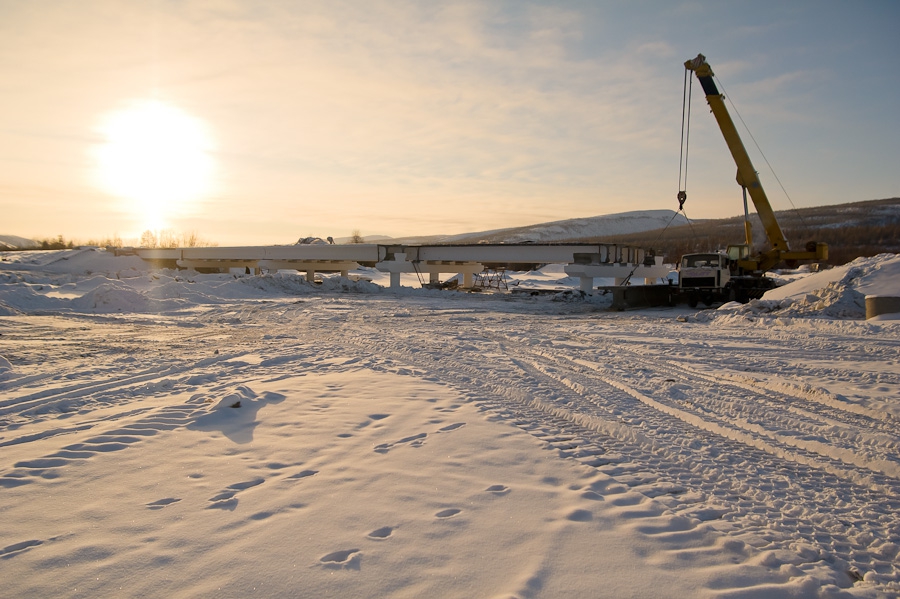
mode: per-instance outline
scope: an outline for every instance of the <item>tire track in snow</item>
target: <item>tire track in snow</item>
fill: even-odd
[[[190,368],[171,366],[164,370],[152,369],[111,381],[106,381],[99,383],[92,381],[65,386],[61,388],[48,389],[27,395],[11,398],[7,400],[0,400],[0,416],[12,413],[23,414],[36,410],[49,411],[62,402],[73,399],[88,397],[99,392],[122,389],[150,381],[167,379]]]
[[[252,351],[265,358],[259,365],[230,363],[227,375],[261,377],[296,376],[298,363],[317,369],[373,368],[421,377],[452,386],[493,418],[527,431],[562,458],[573,459],[597,469],[634,492],[627,498],[636,515],[649,508],[634,496],[652,497],[661,510],[703,521],[760,550],[796,550],[798,544],[816,548],[803,559],[843,560],[864,572],[878,569],[880,580],[900,581],[893,555],[880,558],[872,547],[878,543],[900,543],[896,527],[897,495],[829,472],[816,452],[807,453],[815,463],[786,459],[779,451],[797,451],[797,447],[776,444],[755,431],[737,427],[733,415],[718,415],[719,407],[730,404],[706,392],[697,396],[706,403],[695,409],[648,392],[644,383],[676,374],[689,379],[695,372],[678,372],[681,363],[668,358],[658,364],[645,352],[626,354],[613,333],[585,334],[585,351],[547,343],[523,344],[522,337],[544,340],[572,339],[570,332],[560,330],[559,319],[518,315],[515,339],[496,325],[497,312],[474,313],[466,323],[432,311],[424,327],[422,318],[393,318],[396,307],[369,307],[364,311],[334,310],[332,316],[309,310],[307,305],[289,308],[280,305],[239,310],[222,308],[197,318],[213,334],[228,334],[233,356]],[[189,390],[193,378],[216,377],[217,364],[203,365],[191,360],[197,346],[186,342],[173,357],[188,363],[184,378],[177,380],[170,392]],[[74,459],[135,441],[102,437],[71,446],[63,456],[44,456],[48,459]],[[629,363],[645,370],[641,373],[591,368],[572,359],[573,350],[587,356],[603,354],[607,361]],[[782,418],[791,397],[768,399],[757,413]],[[725,385],[732,404],[761,394],[750,386]],[[20,469],[33,477],[56,461],[26,460]],[[182,427],[188,414],[171,412],[163,425]],[[576,328],[594,326],[580,317],[565,323]],[[805,422],[794,415],[778,426]],[[734,430],[747,438],[731,438],[722,427]],[[847,426],[860,428],[863,424],[850,418]],[[763,371],[778,372],[770,361]],[[207,391],[222,387],[203,382]],[[827,417],[846,419],[839,411]],[[322,355],[311,359],[310,348]]]
[[[581,367],[596,371],[602,381],[614,386],[656,409],[711,432],[752,444],[771,453],[781,453],[782,457],[824,468],[839,476],[857,479],[860,484],[880,484],[886,488],[897,487],[891,479],[900,479],[900,465],[896,461],[898,442],[884,442],[879,446],[855,434],[855,438],[833,439],[837,446],[818,440],[828,436],[828,430],[837,425],[854,429],[867,425],[877,433],[889,433],[889,425],[867,418],[854,418],[857,424],[824,420],[816,415],[773,398],[774,394],[754,394],[752,389],[687,369],[679,369],[656,365],[648,366],[649,360],[640,362],[653,373],[644,379],[654,384],[662,380],[674,382],[676,378],[696,388],[698,379],[715,389],[712,393],[691,394],[690,399],[679,401],[664,397],[653,397],[607,374],[612,370],[608,366],[601,368],[587,360],[548,355],[542,351],[541,356],[553,360],[561,367],[577,370]],[[873,477],[856,472],[856,468],[863,468],[888,477]],[[814,438],[801,438],[796,433],[805,432]]]
[[[429,371],[427,357],[440,364],[436,379],[449,381],[487,410],[544,440],[564,457],[573,457],[608,473],[637,490],[664,500],[671,510],[702,518],[726,521],[757,547],[783,547],[799,541],[814,543],[822,554],[853,562],[854,556],[865,555],[869,548],[864,541],[848,544],[844,539],[868,534],[886,544],[900,541],[897,532],[888,525],[898,507],[895,479],[886,479],[887,487],[876,488],[864,477],[851,480],[823,471],[820,461],[789,455],[796,447],[778,448],[748,432],[721,426],[699,415],[689,415],[645,396],[623,384],[591,377],[581,384],[562,381],[528,364],[534,355],[511,362],[520,372],[510,371],[505,363],[498,373],[493,361],[486,370],[483,362],[465,352],[451,352],[422,335],[411,334],[397,344],[382,339],[372,344],[384,359],[396,360]],[[835,497],[834,508],[821,515],[822,488]],[[697,441],[720,463],[711,463],[708,456],[698,461]],[[898,579],[896,566],[879,565],[893,581]],[[500,353],[516,355],[517,351],[507,346]],[[359,335],[350,342],[368,345]],[[416,345],[416,354],[404,349]],[[846,469],[830,468],[846,475]],[[863,571],[871,565],[859,563]],[[613,399],[601,400],[607,393]],[[376,338],[379,331],[368,331]]]
[[[763,383],[724,371],[712,375],[664,356],[654,356],[642,346],[640,351],[618,345],[604,349],[603,368],[596,361],[571,357],[571,352],[559,352],[555,343],[552,347],[543,346],[539,352],[577,370],[579,365],[615,377],[625,374],[638,392],[662,402],[671,409],[682,410],[705,419],[717,420],[727,428],[737,427],[751,434],[766,437],[778,446],[790,447],[806,459],[818,454],[828,466],[843,462],[842,474],[854,477],[856,468],[868,469],[893,478],[900,478],[900,439],[896,434],[900,419],[860,406],[839,400],[823,390],[807,389],[769,378]],[[685,390],[683,399],[669,399],[660,392],[660,387],[668,387],[671,393],[679,393],[678,380]],[[582,335],[578,337],[584,347],[590,347],[591,341]],[[711,364],[711,358],[704,363]]]
[[[893,434],[900,425],[900,419],[865,407],[842,401],[824,389],[808,389],[778,380],[774,382],[770,380],[760,381],[748,376],[724,371],[716,375],[712,375],[682,363],[651,356],[636,352],[630,352],[645,364],[653,364],[654,369],[667,372],[671,376],[676,376],[690,382],[701,380],[714,385],[729,385],[749,392],[757,402],[765,402],[770,405],[776,405],[778,409],[787,409],[811,419],[823,419],[827,417],[839,424]],[[798,400],[806,409],[793,405],[791,400]],[[626,354],[630,350],[619,350]]]

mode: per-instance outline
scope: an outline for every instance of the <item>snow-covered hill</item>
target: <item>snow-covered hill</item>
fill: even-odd
[[[398,238],[393,242],[416,243],[518,243],[526,242],[549,243],[585,239],[600,240],[609,236],[649,231],[663,228],[670,224],[674,226],[688,224],[684,216],[671,210],[643,210],[615,214],[563,220],[520,227],[498,229],[452,235],[423,236]]]
[[[13,235],[0,235],[0,250],[32,249],[36,249],[40,247],[39,243],[33,240]]]

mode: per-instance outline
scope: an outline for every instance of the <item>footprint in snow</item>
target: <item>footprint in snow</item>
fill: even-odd
[[[360,549],[355,549],[341,550],[330,553],[320,558],[320,564],[324,567],[330,569],[359,569],[361,558]]]
[[[590,511],[582,509],[576,509],[566,516],[568,520],[576,522],[588,522],[593,519],[593,515]]]
[[[161,509],[167,506],[182,500],[179,498],[169,498],[165,498],[146,504],[149,509],[156,510]]]
[[[234,510],[239,502],[235,496],[240,492],[264,483],[265,479],[261,477],[257,477],[248,481],[243,481],[229,485],[226,489],[209,499],[211,505],[207,506],[207,509],[217,509]]]
[[[407,444],[412,447],[419,447],[424,445],[428,433],[421,433],[407,437],[395,442],[385,443],[378,445],[374,448],[374,452],[385,454],[395,447],[402,444]]]
[[[15,476],[5,475],[7,476],[0,477],[0,488],[12,488],[29,484],[33,481],[31,479]]]
[[[496,484],[488,487],[484,491],[497,495],[504,495],[510,493],[510,488],[504,485],[500,484]]]
[[[449,508],[444,510],[443,510],[436,513],[435,516],[442,519],[452,517],[458,514],[463,510],[455,508]]]
[[[383,540],[389,538],[392,534],[394,530],[394,527],[386,526],[375,530],[369,533],[367,537],[374,540]]]
[[[451,424],[443,427],[438,430],[438,432],[448,432],[453,431],[465,426],[466,422],[459,422],[457,423]]]
[[[34,547],[42,545],[45,542],[41,540],[29,540],[9,545],[0,550],[0,559],[8,559],[14,556],[30,549]]]

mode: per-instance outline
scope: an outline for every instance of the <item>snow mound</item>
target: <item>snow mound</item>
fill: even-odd
[[[13,316],[21,313],[20,311],[8,305],[1,301],[0,302],[0,316]]]
[[[19,284],[0,284],[0,315],[10,316],[22,313],[32,313],[37,311],[60,310],[67,301],[43,295],[44,285],[27,283],[23,281]]]
[[[719,312],[730,312],[745,316],[772,314],[781,317],[806,317],[838,319],[864,319],[866,314],[865,299],[866,295],[881,295],[900,296],[900,254],[882,254],[874,257],[859,258],[845,265],[809,275],[767,292],[762,299],[752,301],[745,305],[730,303],[719,308]]]
[[[123,312],[138,313],[149,311],[150,301],[146,296],[117,281],[110,281],[99,286],[80,297],[71,300],[72,308],[78,312],[101,313]]]
[[[280,272],[272,274],[236,279],[237,284],[262,292],[266,295],[277,294],[305,294],[321,292],[376,293],[383,291],[383,288],[368,281],[363,280],[357,281],[342,277],[324,277],[321,282],[309,283],[304,275]]]
[[[101,273],[116,278],[121,272],[122,278],[136,275],[127,273],[144,272],[148,270],[148,266],[138,256],[117,256],[112,252],[98,248],[83,248],[79,249],[3,252],[0,258],[4,267],[24,271],[33,271],[37,270],[48,273],[65,273],[75,275],[86,275]]]

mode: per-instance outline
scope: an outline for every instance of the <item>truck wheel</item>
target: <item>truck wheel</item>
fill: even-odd
[[[693,292],[688,295],[688,304],[690,308],[696,308],[699,302],[699,295],[695,292]]]

